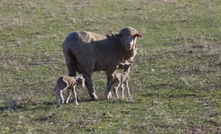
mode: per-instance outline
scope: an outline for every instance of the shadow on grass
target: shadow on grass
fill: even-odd
[[[41,104],[48,106],[55,105],[55,102],[46,101]]]
[[[57,107],[56,102],[54,101],[42,101],[44,102],[34,103],[25,104],[23,108],[20,108],[20,110],[25,111],[38,110],[42,110],[42,109],[46,110],[46,111],[51,109],[52,108]],[[78,101],[79,103],[84,102],[90,102],[93,100],[89,99],[82,99]],[[63,104],[61,105],[66,105],[73,104],[73,100],[71,100],[73,99],[69,100],[68,104]]]
[[[153,93],[146,93],[148,94],[143,94],[140,96],[145,97],[151,97],[149,98],[154,97],[169,98],[186,98],[193,97],[197,97],[197,94],[193,93],[177,93],[171,94],[173,93],[167,94]]]
[[[3,112],[5,109],[5,107],[0,107],[0,112]]]
[[[0,112],[7,111],[7,110],[9,111],[13,110],[14,111],[36,111],[41,110],[48,111],[56,107],[59,107],[57,106],[55,101],[49,101],[35,102],[31,102],[25,101],[20,103],[23,105],[19,107],[7,108],[5,106],[1,106],[0,108]],[[138,103],[138,101],[131,99],[133,100],[127,100],[126,98],[124,99],[119,99],[113,98],[111,99],[101,98],[98,100],[96,100],[96,101],[89,98],[81,98],[83,99],[78,99],[79,105],[81,105],[81,103],[97,102],[101,102],[109,104],[114,104],[131,103]],[[64,105],[72,105],[73,103],[73,99],[69,100],[68,104],[61,104]],[[43,118],[42,120],[44,120]]]

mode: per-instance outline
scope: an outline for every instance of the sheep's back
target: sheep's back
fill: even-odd
[[[108,34],[108,35],[93,33],[95,32],[82,31],[80,32],[74,32],[69,34],[65,40],[63,44],[63,49],[65,54],[69,48],[73,54],[76,58],[80,65],[84,67],[85,68],[93,68],[94,71],[103,70],[105,70],[107,66],[111,65],[116,66],[121,62],[123,61],[124,57],[122,47],[119,40],[115,37],[115,34]]]
[[[83,31],[78,32],[77,30],[77,32],[73,32],[68,35],[65,40],[62,46],[64,50],[70,49],[73,53],[74,55],[78,55],[79,53],[86,54],[90,54],[92,50],[93,51],[94,51],[93,48],[97,41],[98,42],[106,39],[106,36],[104,35],[98,34],[93,32]]]

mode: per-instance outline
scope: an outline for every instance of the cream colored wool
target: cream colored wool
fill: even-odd
[[[58,106],[59,106],[64,103],[68,103],[69,101],[69,97],[70,99],[71,94],[73,94],[73,103],[76,105],[78,105],[77,97],[76,86],[78,85],[82,87],[84,87],[84,85],[85,81],[83,77],[73,77],[66,76],[62,77],[59,77],[57,81],[56,88],[55,86],[56,97],[56,101]],[[67,95],[65,99],[64,100],[63,93],[66,89],[67,91]]]

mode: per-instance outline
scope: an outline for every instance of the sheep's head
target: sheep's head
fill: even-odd
[[[123,28],[119,33],[117,36],[118,37],[120,37],[121,41],[121,42],[123,46],[126,50],[133,50],[131,49],[135,48],[137,38],[141,38],[142,37],[138,32],[137,30],[131,27],[125,27],[127,28]]]
[[[75,79],[77,83],[77,85],[81,85],[79,86],[83,87],[85,86],[85,79],[82,77],[75,77]]]

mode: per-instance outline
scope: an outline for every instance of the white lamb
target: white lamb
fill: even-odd
[[[59,77],[57,81],[57,84],[55,88],[56,96],[56,101],[58,106],[60,106],[60,104],[67,103],[69,102],[69,99],[72,93],[73,93],[73,103],[76,105],[78,105],[77,96],[76,90],[75,89],[76,85],[81,85],[79,86],[84,87],[85,79],[82,77],[73,77],[66,76],[62,77]],[[67,90],[67,95],[65,99],[64,101],[63,93],[62,92],[64,91]]]
[[[121,85],[122,90],[121,95],[123,99],[124,97],[124,89],[125,91],[124,87],[126,88],[127,92],[127,97],[128,99],[131,98],[130,93],[129,84],[128,86],[129,76],[130,68],[132,65],[132,63],[122,63],[119,65],[120,66],[118,67],[123,69],[123,73],[117,73],[113,75],[113,80],[109,86],[112,86],[110,87],[114,86],[113,91],[114,89],[114,93],[118,99],[119,97],[118,93],[118,89]]]

